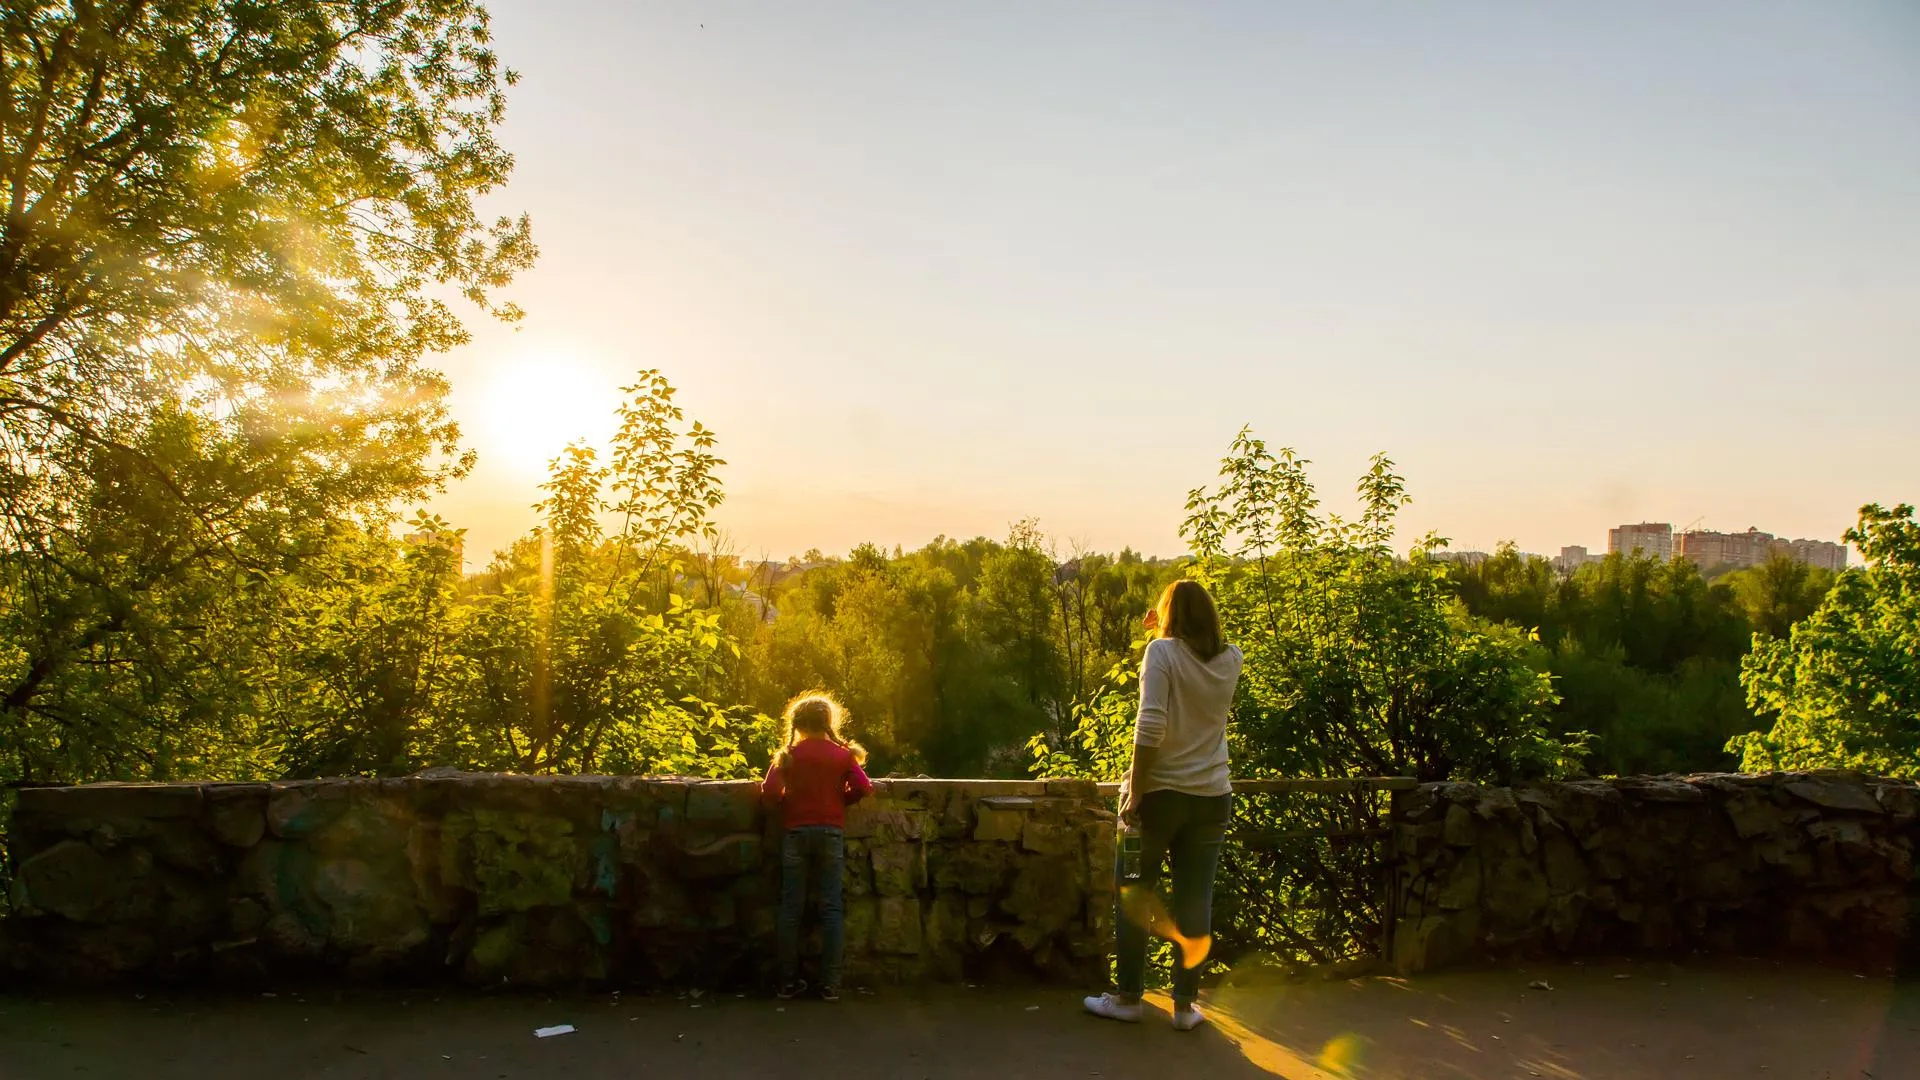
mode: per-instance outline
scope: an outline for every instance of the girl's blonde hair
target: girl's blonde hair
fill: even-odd
[[[847,709],[827,691],[814,690],[797,695],[788,702],[782,714],[782,745],[775,757],[775,765],[784,766],[791,761],[791,748],[803,734],[824,738],[849,750],[856,762],[864,763],[868,754],[860,744],[842,735],[842,729],[847,720]]]

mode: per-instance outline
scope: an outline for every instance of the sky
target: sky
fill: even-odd
[[[1177,553],[1185,493],[1207,482],[1240,427],[1307,457],[1330,510],[1342,510],[1371,453],[1387,452],[1409,480],[1403,537],[1438,531],[1460,549],[1604,547],[1607,527],[1641,519],[1838,540],[1862,503],[1920,500],[1920,8],[1908,2],[1313,3],[647,2],[491,0],[498,53],[520,75],[500,137],[518,164],[487,210],[531,213],[541,260],[505,293],[529,313],[517,329],[476,322],[474,342],[440,359],[477,468],[432,505],[467,530],[470,565],[530,527],[543,464],[572,437],[605,443],[621,387],[641,368],[663,369],[688,413],[718,432],[727,494],[719,520],[745,557],[990,535],[1030,516],[1068,549]]]

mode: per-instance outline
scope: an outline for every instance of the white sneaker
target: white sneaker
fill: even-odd
[[[1206,1019],[1196,1004],[1190,1004],[1183,1007],[1176,1006],[1172,1018],[1172,1023],[1175,1030],[1180,1031],[1190,1031],[1201,1025]]]
[[[1142,1016],[1142,1006],[1138,1001],[1128,1004],[1117,995],[1110,993],[1104,993],[1097,996],[1089,996],[1083,999],[1084,1007],[1091,1013],[1097,1016],[1129,1023],[1138,1023]]]

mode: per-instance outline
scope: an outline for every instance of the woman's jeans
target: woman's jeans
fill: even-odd
[[[837,988],[842,960],[844,929],[842,886],[844,862],[844,829],[825,825],[804,825],[785,830],[781,852],[782,888],[778,924],[779,978],[784,985],[797,979],[801,923],[807,900],[811,897],[817,906],[822,936],[821,980],[824,987]]]
[[[1172,791],[1155,791],[1140,797],[1138,808],[1141,839],[1141,878],[1137,885],[1129,886],[1123,878],[1124,863],[1116,856],[1116,968],[1118,992],[1132,1000],[1143,992],[1147,948],[1149,899],[1159,882],[1163,857],[1170,859],[1172,879],[1171,915],[1182,937],[1201,940],[1210,935],[1213,883],[1231,812],[1232,796],[1198,796]],[[1203,962],[1184,964],[1176,945],[1172,997],[1178,1006],[1196,1001]]]

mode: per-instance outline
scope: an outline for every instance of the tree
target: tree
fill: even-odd
[[[1763,565],[1736,570],[1717,581],[1732,591],[1754,632],[1775,638],[1786,638],[1791,627],[1814,612],[1835,580],[1833,572],[1775,552]]]
[[[1530,667],[1525,636],[1466,617],[1452,602],[1444,565],[1429,556],[1443,541],[1427,536],[1404,561],[1391,551],[1395,515],[1406,502],[1403,480],[1378,456],[1358,486],[1363,511],[1355,522],[1324,516],[1302,460],[1290,450],[1270,453],[1263,442],[1243,430],[1222,463],[1220,488],[1193,490],[1183,531],[1195,551],[1189,573],[1213,591],[1228,638],[1246,652],[1240,693],[1229,734],[1238,775],[1413,775],[1425,779],[1510,779],[1564,770],[1581,752],[1580,740],[1553,737],[1545,721],[1554,698],[1546,676]],[[1080,730],[1065,746],[1035,740],[1040,769],[1110,774],[1127,759],[1131,694],[1125,685],[1081,713]],[[1119,670],[1130,681],[1133,664]]]
[[[493,140],[511,78],[491,52],[485,9],[471,0],[372,0],[335,4],[265,4],[244,0],[184,0],[48,3],[29,0],[0,9],[0,556],[5,565],[0,707],[19,742],[12,766],[35,779],[155,775],[170,753],[167,723],[193,717],[214,745],[252,745],[244,687],[208,696],[220,661],[203,647],[218,618],[270,620],[278,578],[318,523],[390,521],[388,506],[421,495],[468,466],[443,403],[444,379],[424,359],[465,340],[464,325],[441,295],[456,292],[493,315],[516,316],[488,298],[534,258],[526,219],[483,222],[476,201],[506,180],[512,160]],[[265,632],[259,621],[231,641]]]
[[[1445,565],[1430,556],[1443,541],[1427,536],[1403,560],[1392,549],[1395,517],[1407,501],[1403,481],[1380,455],[1357,484],[1362,513],[1352,522],[1322,513],[1304,461],[1291,450],[1273,451],[1244,429],[1221,464],[1219,486],[1193,490],[1182,530],[1194,553],[1185,571],[1212,591],[1228,640],[1244,650],[1243,671],[1227,730],[1236,777],[1391,775],[1498,782],[1567,771],[1582,753],[1581,739],[1555,737],[1548,724],[1553,695],[1548,676],[1531,665],[1532,643],[1523,632],[1475,620],[1454,600]],[[1239,843],[1224,853],[1216,899],[1215,957],[1228,958],[1249,947],[1318,963],[1379,940],[1382,924],[1374,868],[1366,848],[1323,837],[1379,820],[1375,796],[1365,791],[1305,798],[1235,800],[1236,830],[1243,837],[1323,836],[1322,840]],[[1131,758],[1138,663],[1116,664],[1111,692],[1076,710],[1077,728],[1067,740],[1033,740],[1035,774],[1116,779]]]
[[[1532,663],[1553,676],[1558,694],[1553,720],[1558,733],[1590,732],[1588,767],[1606,774],[1627,774],[1724,769],[1733,765],[1724,748],[1729,737],[1759,727],[1739,687],[1738,666],[1751,638],[1737,574],[1709,583],[1689,560],[1613,554],[1563,577],[1543,557],[1522,555],[1509,543],[1475,565],[1449,564],[1450,585],[1471,613],[1538,636]]]
[[[450,711],[460,721],[456,742],[490,765],[530,772],[654,772],[735,776],[750,769],[747,752],[769,736],[766,718],[716,705],[703,695],[724,656],[738,647],[722,635],[720,613],[687,600],[690,563],[682,542],[715,536],[709,514],[723,499],[713,433],[696,421],[683,430],[684,415],[664,374],[648,369],[625,392],[609,465],[602,467],[590,448],[575,444],[553,461],[539,509],[546,525],[504,553],[487,576],[487,593],[473,600],[455,650],[467,668]],[[620,523],[609,535],[601,524],[608,518]]]
[[[1841,572],[1817,609],[1782,638],[1758,638],[1742,667],[1742,681],[1753,709],[1772,718],[1771,730],[1732,739],[1728,749],[1741,754],[1745,771],[1838,767],[1903,778],[1920,777],[1920,535],[1911,504],[1885,508],[1873,503],[1861,509],[1857,526],[1845,534],[1867,560],[1867,567]]]

